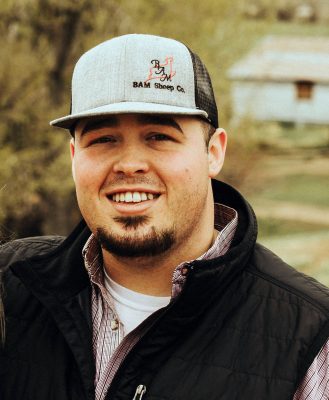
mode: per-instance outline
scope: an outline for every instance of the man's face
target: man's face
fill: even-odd
[[[147,257],[192,245],[198,241],[203,233],[213,231],[213,220],[212,195],[210,179],[218,174],[223,162],[226,142],[225,132],[218,130],[211,140],[208,149],[206,148],[204,130],[200,121],[193,117],[164,116],[136,114],[110,116],[101,120],[83,120],[78,123],[75,138],[71,143],[72,164],[78,202],[82,214],[92,232],[98,237],[104,249],[115,255],[122,257]]]

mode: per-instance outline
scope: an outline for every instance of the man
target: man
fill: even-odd
[[[298,273],[256,242],[257,224],[252,208],[235,189],[214,179],[222,169],[226,145],[226,132],[218,127],[217,110],[209,76],[200,59],[184,45],[171,39],[145,35],[127,35],[104,42],[83,55],[76,65],[72,81],[72,109],[70,115],[52,121],[52,125],[71,130],[72,169],[79,207],[84,219],[68,238],[46,237],[18,240],[3,246],[1,260],[3,266],[4,302],[6,317],[6,342],[1,355],[0,393],[3,400],[130,399],[215,399],[229,400],[238,399],[328,399],[329,290],[313,280]]]

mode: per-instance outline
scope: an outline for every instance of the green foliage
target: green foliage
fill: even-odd
[[[68,135],[49,127],[48,121],[56,117],[67,113],[69,108],[69,84],[73,63],[84,49],[88,37],[101,36],[106,30],[108,35],[119,33],[122,22],[121,16],[125,14],[121,9],[120,3],[113,1],[47,1],[43,0],[29,1],[6,1],[0,4],[0,31],[4,43],[0,50],[2,62],[0,67],[1,107],[0,132],[1,160],[5,160],[0,167],[0,198],[1,204],[0,223],[15,234],[40,234],[44,232],[46,219],[58,216],[51,210],[72,207],[73,183],[70,176],[70,162],[68,152]],[[49,228],[60,233],[66,230],[66,226],[58,227],[58,221],[54,220]],[[118,19],[111,20],[110,30],[103,16],[117,15]]]

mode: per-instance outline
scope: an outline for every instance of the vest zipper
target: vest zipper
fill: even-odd
[[[144,385],[138,385],[138,387],[136,389],[135,396],[134,394],[133,400],[142,400],[144,393],[145,395],[146,390],[146,386]]]

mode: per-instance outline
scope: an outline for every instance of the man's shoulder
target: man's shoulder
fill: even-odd
[[[0,270],[11,264],[18,261],[21,261],[35,257],[44,255],[56,248],[64,241],[65,237],[61,236],[39,236],[35,237],[29,237],[10,241],[0,246]]]
[[[298,271],[294,268],[286,263],[279,257],[271,251],[260,244],[256,244],[255,250],[248,266],[247,271],[260,279],[265,285],[275,287],[282,293],[287,293],[290,297],[316,308],[322,313],[329,315],[329,288],[325,286],[313,278]]]

